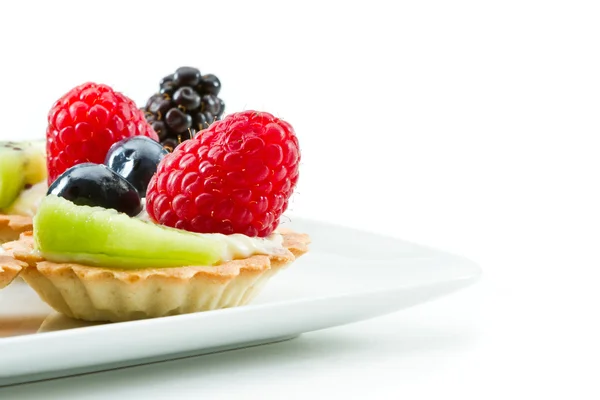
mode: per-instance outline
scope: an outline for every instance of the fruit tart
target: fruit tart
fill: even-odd
[[[6,255],[0,257],[0,277],[18,274],[54,309],[70,317],[90,321],[123,321],[188,313],[244,305],[257,295],[268,279],[308,250],[309,236],[279,228],[279,221],[297,182],[300,157],[297,137],[288,123],[264,112],[247,111],[232,114],[194,135],[168,154],[152,136],[136,135],[116,141],[109,146],[102,163],[86,162],[67,165],[50,150],[47,163],[67,167],[52,182],[33,219],[33,232],[23,232],[19,239],[2,245]],[[60,140],[86,141],[61,134]]]
[[[40,202],[47,190],[46,177],[46,168],[45,145],[43,141],[31,141],[29,142],[0,142],[0,244],[4,242],[17,239],[21,233],[32,229],[32,218],[35,213]]]

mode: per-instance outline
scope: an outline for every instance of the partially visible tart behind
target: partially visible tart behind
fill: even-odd
[[[4,210],[0,210],[0,244],[9,241],[17,240],[21,233],[33,230],[32,218],[36,213],[40,203],[46,194],[48,187],[45,180],[23,190],[14,202]]]
[[[32,218],[28,216],[14,215],[8,215],[0,214],[0,244],[10,241],[17,240],[21,233],[32,230],[33,225]]]

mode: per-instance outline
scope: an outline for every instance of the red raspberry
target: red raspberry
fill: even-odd
[[[47,153],[48,183],[50,184],[67,169],[75,165],[86,162],[103,163],[106,155],[112,144],[128,137],[140,135],[158,140],[158,136],[145,120],[143,112],[137,108],[132,100],[120,93],[116,92],[108,86],[94,83],[86,83],[74,88],[58,100],[52,107],[48,115],[47,140],[46,145]]]
[[[300,159],[298,140],[291,125],[266,112],[247,111],[229,115],[221,121],[215,122],[207,129],[199,132],[195,138],[184,142],[162,160],[149,184],[147,198],[147,211],[152,219],[164,225],[195,232],[232,234],[241,233],[250,236],[268,236],[277,226],[282,213],[287,209],[289,199],[298,180],[298,167]]]

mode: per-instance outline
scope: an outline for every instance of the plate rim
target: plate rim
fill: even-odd
[[[321,226],[325,225],[331,228],[359,232],[373,236],[396,240],[448,258],[459,261],[466,272],[461,275],[447,279],[425,283],[400,283],[390,288],[355,290],[327,295],[322,295],[300,298],[292,298],[257,304],[250,303],[244,306],[164,317],[114,323],[108,323],[49,332],[40,332],[44,334],[30,334],[0,338],[0,347],[43,341],[57,337],[63,337],[67,339],[77,339],[91,330],[100,333],[104,331],[108,334],[114,334],[114,330],[133,329],[146,325],[150,327],[155,325],[177,323],[192,320],[198,320],[209,318],[215,314],[233,315],[270,308],[284,308],[304,303],[313,303],[333,301],[350,297],[368,297],[386,295],[416,289],[439,286],[447,286],[452,283],[459,284],[455,291],[473,285],[481,279],[483,271],[479,265],[468,258],[431,247],[402,239],[397,237],[324,220],[320,220],[293,214],[290,224],[294,224],[294,219],[300,223]],[[332,327],[338,325],[333,323]]]

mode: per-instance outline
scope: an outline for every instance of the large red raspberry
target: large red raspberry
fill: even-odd
[[[94,83],[86,83],[76,87],[60,98],[52,107],[48,115],[47,140],[46,144],[47,154],[48,180],[50,184],[70,167],[84,162],[103,163],[106,155],[112,144],[128,137],[142,135],[158,141],[158,136],[146,121],[142,111],[138,109],[132,100],[120,93],[116,92],[108,86]]]
[[[199,132],[196,137],[181,144],[177,149],[162,160],[149,184],[146,202],[149,216],[161,224],[191,231],[206,233],[240,233],[250,236],[267,236],[277,227],[281,215],[287,208],[289,198],[298,180],[298,167],[300,159],[298,140],[291,125],[266,112],[247,111],[229,115],[221,121],[215,122],[207,129]]]

